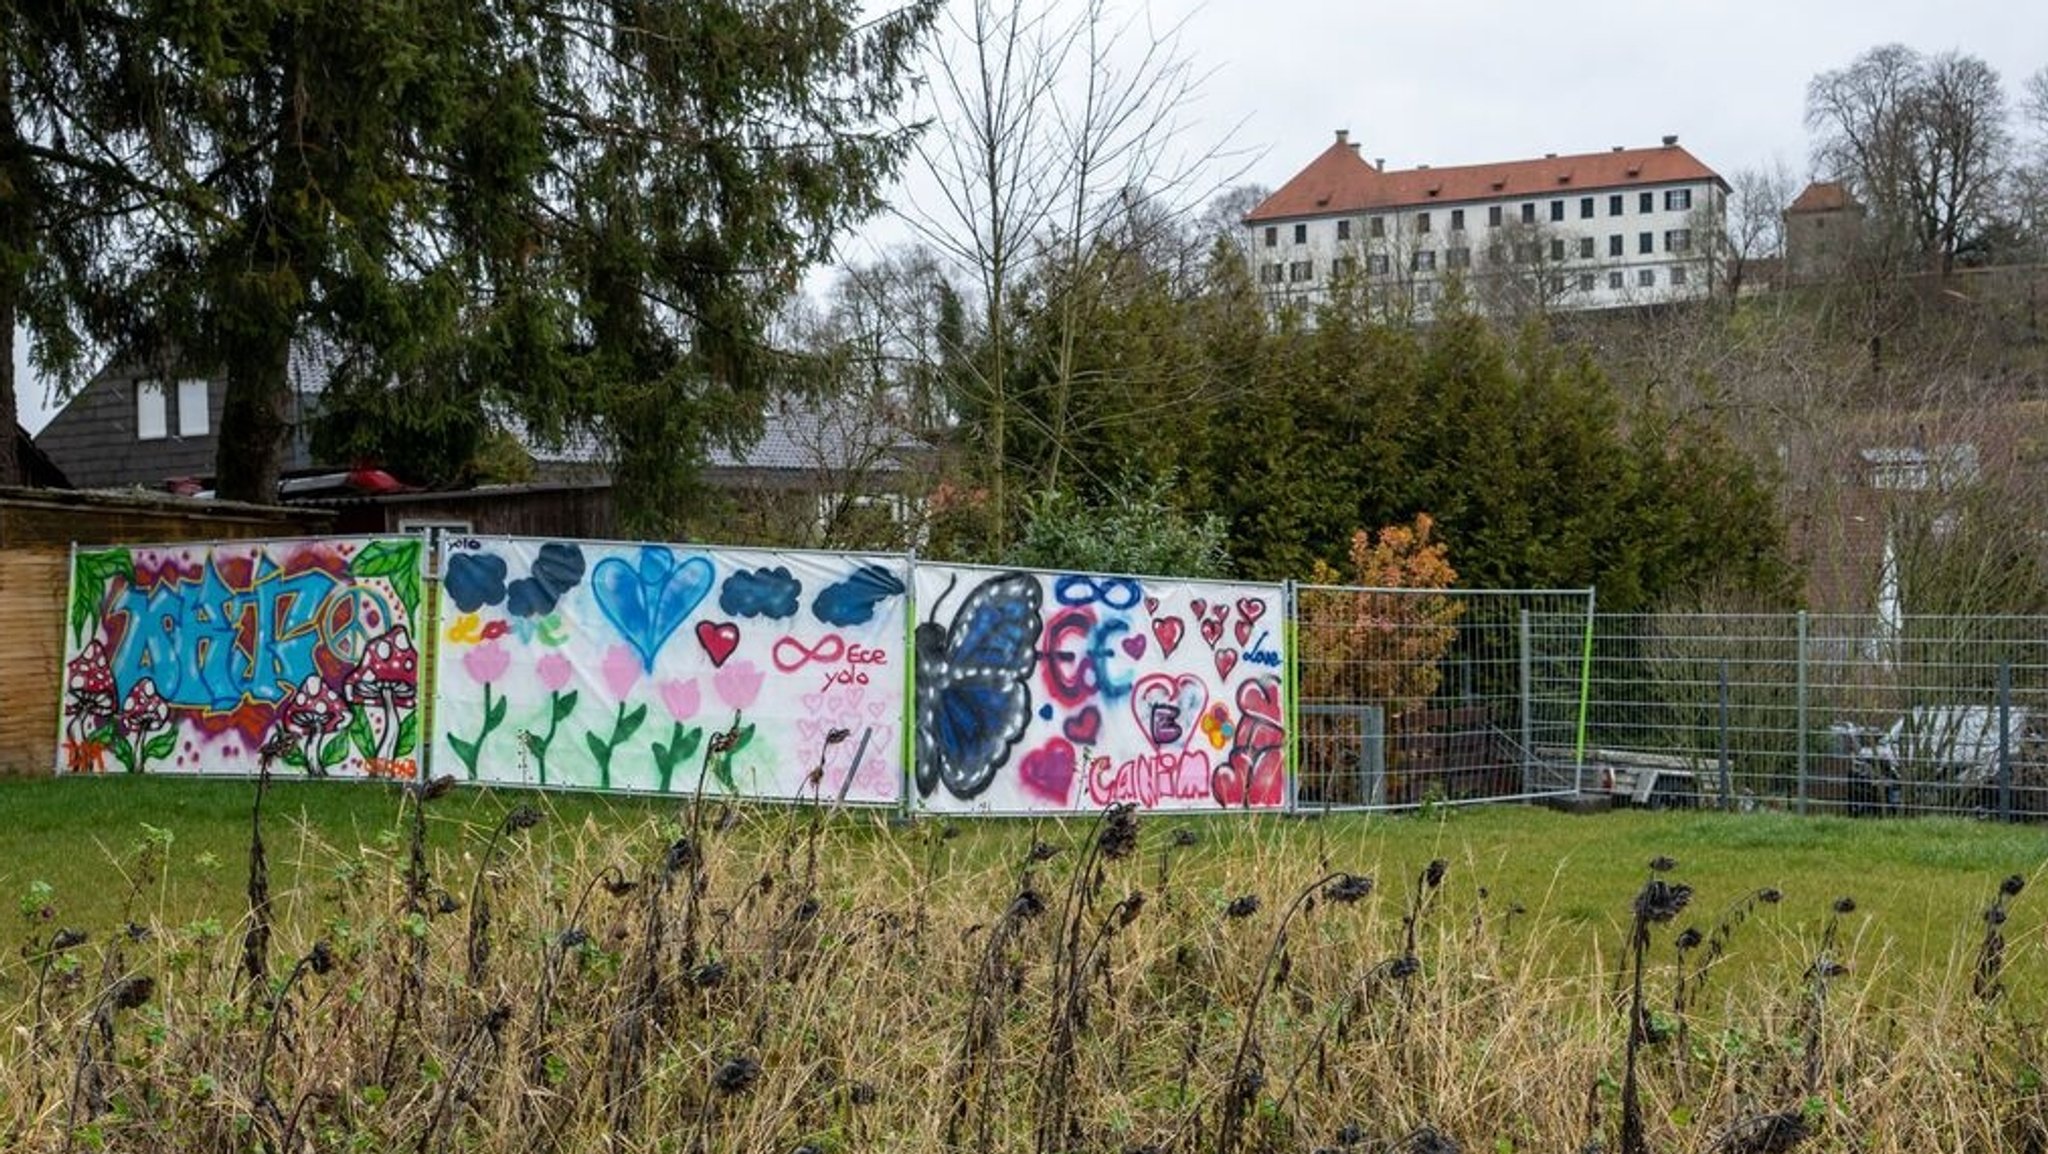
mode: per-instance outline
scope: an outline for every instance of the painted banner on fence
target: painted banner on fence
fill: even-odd
[[[1002,813],[1086,810],[1124,801],[1161,809],[1277,807],[1286,804],[1283,592],[1276,586],[1021,572],[919,565],[914,579],[921,622],[915,630],[915,780],[920,804],[929,810]]]
[[[275,771],[297,770],[312,775],[410,776],[416,773],[419,741],[417,619],[420,608],[423,546],[417,539],[328,539],[115,548],[76,553],[66,631],[60,770],[252,774],[267,754]]]
[[[902,798],[902,728],[905,702],[906,560],[894,557],[469,537],[444,543],[436,688],[436,769],[474,780],[660,792],[724,794],[746,797],[894,802]]]

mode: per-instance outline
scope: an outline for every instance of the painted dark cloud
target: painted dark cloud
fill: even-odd
[[[721,587],[719,606],[727,614],[739,617],[763,617],[771,619],[782,619],[795,614],[802,588],[801,583],[784,566],[734,572]]]

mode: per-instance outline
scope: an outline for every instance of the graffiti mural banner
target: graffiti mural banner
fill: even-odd
[[[1080,811],[1128,801],[1149,809],[1279,808],[1287,803],[1284,608],[1281,586],[918,565],[914,576],[919,622],[914,637],[915,785],[920,806],[935,811],[1003,813]]]
[[[436,770],[479,781],[669,793],[695,793],[763,798],[892,803],[903,796],[902,733],[906,693],[907,561],[897,557],[468,537],[444,542],[436,683]]]
[[[310,776],[407,777],[417,773],[420,740],[418,631],[424,550],[418,539],[326,539],[123,547],[75,553],[66,634],[59,771],[254,774],[265,757],[275,772],[299,771]]]

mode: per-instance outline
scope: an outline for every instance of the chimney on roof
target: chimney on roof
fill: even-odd
[[[1358,142],[1349,142],[1348,147],[1354,156],[1360,155],[1361,144]]]
[[[1427,170],[1430,166],[1426,164],[1420,164],[1415,167],[1420,171]]]
[[[1555,159],[1558,154],[1554,152],[1549,152],[1543,155],[1545,159]]]
[[[1612,152],[1619,153],[1624,150],[1624,146],[1620,145],[1614,145],[1611,150]]]
[[[1348,129],[1339,128],[1335,132],[1336,143],[1341,144],[1348,144]]]
[[[1662,139],[1662,143],[1665,148],[1674,147],[1678,144],[1679,138],[1677,134],[1667,134]]]
[[[1377,171],[1384,172],[1386,162],[1384,157],[1376,157],[1374,160],[1374,166]]]

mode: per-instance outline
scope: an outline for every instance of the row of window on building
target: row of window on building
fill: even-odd
[[[1280,262],[1261,264],[1258,281],[1264,285],[1314,282],[1316,272],[1315,261]],[[1580,292],[1593,292],[1599,284],[1599,275],[1591,270],[1574,274],[1552,273],[1546,278],[1554,292],[1563,292],[1575,283]],[[1665,280],[1670,287],[1681,288],[1689,284],[1689,268],[1684,265],[1673,265],[1666,270]],[[1658,269],[1649,267],[1633,269],[1635,285],[1639,288],[1658,288]],[[1607,271],[1606,282],[1610,290],[1624,290],[1629,287],[1629,270],[1616,269]],[[1330,275],[1335,278],[1356,272],[1356,262],[1351,258],[1337,258],[1331,262]],[[1367,272],[1373,275],[1385,275],[1389,270],[1386,256],[1367,257]],[[1433,270],[1433,263],[1415,266],[1418,272]],[[1449,252],[1469,254],[1469,250],[1458,249]],[[1417,257],[1434,256],[1425,252]]]
[[[1664,211],[1689,211],[1692,206],[1692,189],[1665,189],[1663,196]],[[1387,215],[1366,217],[1368,238],[1381,239],[1386,235]],[[1414,231],[1419,234],[1432,233],[1435,222],[1433,211],[1422,211],[1414,214]],[[1567,199],[1554,199],[1548,202],[1548,221],[1562,222],[1567,219]],[[1578,199],[1578,219],[1595,219],[1598,197],[1586,196]],[[1607,215],[1611,217],[1624,215],[1626,193],[1607,196]],[[1538,203],[1531,201],[1520,204],[1520,221],[1524,224],[1538,224]],[[1466,209],[1449,209],[1449,231],[1460,232],[1466,230]],[[1638,212],[1644,214],[1656,211],[1656,192],[1646,191],[1638,194]],[[1503,227],[1505,223],[1505,205],[1488,205],[1488,227]],[[1336,221],[1338,241],[1353,240],[1353,218],[1340,218]],[[1292,225],[1293,244],[1308,244],[1308,223]],[[1264,247],[1278,247],[1279,226],[1267,226],[1263,232]]]

